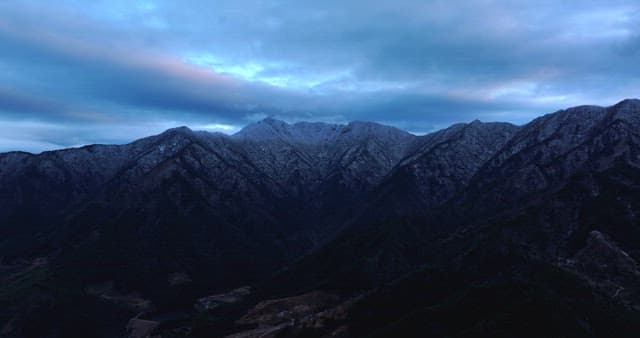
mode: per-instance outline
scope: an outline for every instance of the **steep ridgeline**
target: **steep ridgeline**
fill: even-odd
[[[420,146],[401,161],[395,169],[378,188],[374,194],[372,210],[367,210],[367,214],[372,215],[373,210],[383,210],[389,215],[375,214],[377,220],[393,218],[406,215],[414,215],[419,212],[432,209],[440,206],[465,189],[469,182],[480,168],[502,148],[518,130],[517,126],[506,123],[483,123],[477,120],[467,124],[456,124],[446,129],[424,136]]]
[[[639,206],[636,194],[640,178],[637,171],[640,166],[640,100],[626,100],[610,107],[580,106],[543,116],[522,127],[499,152],[480,169],[463,193],[446,206],[462,215],[457,222],[463,225],[496,222],[518,228],[509,230],[515,242],[527,242],[527,247],[548,260],[553,260],[573,254],[584,245],[591,231],[601,231],[620,243],[630,244],[623,247],[639,259],[638,231],[635,213]]]
[[[499,224],[506,237],[524,252],[550,263],[577,271],[592,284],[597,285],[610,295],[638,304],[640,300],[639,281],[634,267],[622,266],[616,255],[626,257],[634,263],[640,261],[640,223],[637,216],[640,212],[640,100],[626,100],[607,108],[587,106],[577,107],[541,117],[524,126],[498,154],[482,168],[453,208],[464,210],[466,218],[463,224]],[[595,256],[593,247],[598,248],[598,254],[609,263],[589,264],[584,261],[585,254]]]
[[[80,218],[92,219],[91,223],[99,223],[101,210],[111,220],[128,214],[132,210],[145,219],[134,223],[154,223],[159,214],[173,209],[187,217],[197,205],[211,214],[208,222],[226,222],[240,228],[239,233],[254,233],[259,236],[280,231],[290,234],[309,226],[311,212],[355,202],[380,181],[408,151],[418,138],[395,128],[364,122],[354,122],[347,125],[331,125],[319,123],[300,123],[291,125],[270,118],[248,126],[233,136],[192,131],[184,127],[169,130],[162,134],[121,146],[95,145],[34,155],[15,152],[0,155],[0,230],[6,239],[10,235],[28,234],[50,226],[53,221],[62,220],[66,224]]]
[[[425,228],[450,228],[439,239],[429,238],[430,247],[420,263],[431,265],[437,272],[425,270],[400,283],[387,295],[374,301],[386,306],[386,314],[398,309],[385,301],[389,295],[404,296],[411,287],[416,291],[410,298],[425,297],[424,284],[436,283],[427,297],[434,297],[420,304],[422,308],[447,303],[448,310],[425,313],[421,317],[402,320],[402,313],[412,312],[407,300],[395,300],[401,309],[394,324],[410,331],[435,332],[448,336],[472,331],[474,336],[539,336],[556,335],[590,337],[620,336],[633,337],[637,334],[640,304],[640,222],[637,216],[640,210],[640,100],[626,100],[610,107],[581,106],[546,115],[522,127],[500,151],[478,171],[465,190],[446,205],[444,215],[418,221]],[[456,287],[440,284],[432,277],[466,281]],[[466,312],[467,308],[483,308],[484,315]],[[436,317],[440,325],[423,325]],[[469,295],[462,299],[454,296],[461,293]]]
[[[344,321],[353,336],[517,336],[532,337],[553,335],[586,337],[615,336],[633,337],[637,334],[640,304],[640,197],[640,100],[626,100],[610,107],[580,106],[543,116],[517,129],[483,161],[457,190],[433,202],[419,193],[434,185],[441,187],[436,180],[416,182],[460,151],[455,149],[435,157],[426,170],[418,170],[412,156],[402,161],[373,193],[372,198],[379,208],[405,195],[413,197],[413,206],[399,209],[402,213],[396,218],[369,217],[376,207],[362,214],[355,231],[348,231],[322,249],[308,256],[264,285],[266,292],[283,293],[282,284],[293,290],[323,289],[349,295],[372,290],[357,300]],[[430,158],[428,150],[416,158]]]
[[[401,159],[408,155],[415,146],[421,143],[420,138],[395,128],[368,122],[352,122],[347,125],[336,125],[302,122],[291,125],[284,122],[269,118],[249,126],[231,137],[239,141],[246,152],[250,162],[283,187],[290,201],[288,208],[300,216],[296,221],[309,225],[315,221],[324,229],[319,231],[326,234],[344,221],[347,212],[360,204],[366,194],[380,182]]]
[[[436,234],[436,229],[448,227],[439,224],[435,227],[426,227],[409,220],[433,212],[463,192],[478,170],[501,149],[518,130],[517,126],[506,123],[483,123],[477,120],[467,124],[456,124],[443,130],[420,137],[413,148],[367,197],[339,238],[320,250],[309,255],[267,284],[266,288],[283,292],[282,287],[303,290],[317,288],[333,288],[342,292],[370,286],[383,281],[387,281],[411,270],[421,263],[425,252],[431,246],[421,243]],[[342,279],[346,275],[350,275],[350,279]]]
[[[267,119],[246,127],[234,136],[191,131],[184,126],[122,146],[95,145],[34,155],[16,152],[0,154],[0,254],[3,264],[17,266],[45,256],[59,283],[78,290],[107,283],[120,293],[137,292],[159,306],[177,303],[190,304],[195,297],[223,288],[256,281],[304,254],[336,233],[350,208],[360,204],[367,194],[409,151],[419,138],[398,129],[367,122],[353,122],[347,125],[331,125],[316,123],[287,124],[281,121]],[[176,294],[174,276],[183,276],[186,282]]]
[[[606,108],[591,106],[580,106],[541,117],[524,126],[492,160],[479,172],[468,193],[472,199],[482,198],[488,204],[501,208],[509,204],[523,204],[534,195],[557,190],[575,173],[587,171],[601,172],[618,164],[625,163],[634,166],[640,164],[638,153],[640,118],[640,100],[625,100],[612,107]]]

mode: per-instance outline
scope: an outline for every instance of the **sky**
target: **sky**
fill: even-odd
[[[604,1],[378,0],[268,1],[248,0],[212,1],[58,0],[54,1],[0,0],[0,151],[21,150],[35,152],[94,143],[124,143],[184,124],[193,129],[233,133],[247,124],[269,116],[292,122],[304,120],[343,123],[353,120],[367,120],[392,125],[417,134],[428,133],[460,121],[505,121],[521,124],[543,114],[581,104],[611,105],[623,99],[640,96],[640,1]]]

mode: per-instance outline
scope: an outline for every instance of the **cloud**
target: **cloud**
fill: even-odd
[[[0,2],[0,118],[5,127],[26,128],[24,143],[65,146],[79,142],[123,142],[148,134],[153,128],[181,124],[232,131],[260,116],[272,115],[289,120],[349,121],[354,119],[373,120],[415,131],[426,131],[475,118],[523,123],[540,114],[577,104],[611,104],[625,97],[637,97],[640,90],[640,69],[636,64],[640,42],[640,5],[634,1],[582,2],[481,0],[459,1],[296,1],[92,1],[61,0],[54,3],[27,0]],[[4,139],[0,149],[9,149],[21,143]]]

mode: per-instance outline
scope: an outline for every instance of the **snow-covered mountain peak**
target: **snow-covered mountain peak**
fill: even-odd
[[[614,106],[624,107],[635,108],[640,108],[640,99],[636,99],[632,98],[633,99],[626,99],[621,101]]]
[[[255,141],[276,140],[299,143],[310,143],[327,142],[334,138],[341,130],[343,126],[323,123],[319,122],[300,122],[292,124],[269,117],[254,123],[248,125],[231,137],[238,139]]]
[[[379,124],[374,122],[364,121],[352,121],[346,126],[347,130],[352,132],[355,134],[361,134],[365,133],[368,134],[384,132],[389,132],[391,131],[404,133],[405,132],[393,127]]]
[[[240,139],[256,140],[256,141],[281,138],[287,134],[288,134],[288,123],[269,117],[246,126],[238,132],[232,135],[233,138]]]
[[[304,143],[327,143],[332,141],[345,129],[344,125],[321,123],[323,122],[297,122],[291,126],[291,133],[297,141]]]
[[[163,133],[167,134],[190,134],[193,132],[189,127],[185,126],[181,126],[177,127],[168,129]]]
[[[640,100],[636,99],[627,99],[618,103],[610,108],[611,114],[613,114],[613,117],[619,119],[624,120],[631,124],[635,126],[640,126]]]
[[[152,140],[163,142],[167,142],[171,143],[177,140],[181,140],[185,141],[190,140],[194,140],[198,138],[197,135],[203,133],[199,131],[194,131],[186,126],[180,126],[178,127],[170,128],[161,133],[157,135],[146,138],[141,140],[147,139]]]
[[[310,144],[321,144],[330,143],[338,139],[348,138],[349,139],[357,139],[375,136],[382,138],[404,136],[410,137],[410,134],[394,127],[387,126],[372,122],[356,121],[351,122],[346,125],[336,124],[331,124],[320,122],[299,122],[292,124],[279,120],[271,118],[265,119],[248,125],[237,133],[231,137],[238,139],[257,141],[277,140],[295,143]]]

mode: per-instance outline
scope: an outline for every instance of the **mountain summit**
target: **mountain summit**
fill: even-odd
[[[277,140],[302,144],[323,144],[337,141],[338,139],[347,137],[355,139],[371,136],[380,138],[408,136],[409,134],[396,128],[382,125],[371,122],[354,121],[346,125],[336,124],[330,124],[319,122],[299,122],[292,124],[269,117],[246,126],[231,137],[238,139],[257,141]]]

